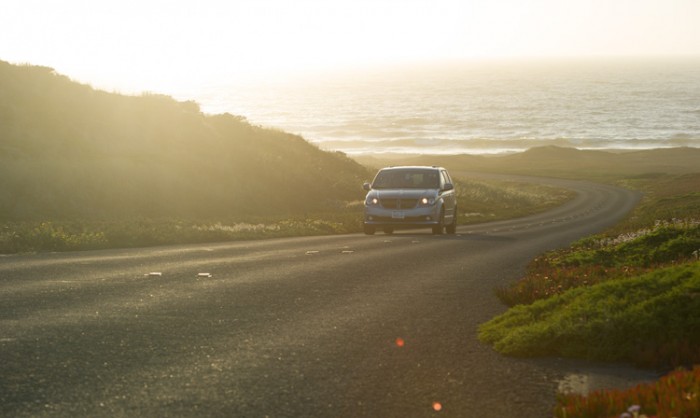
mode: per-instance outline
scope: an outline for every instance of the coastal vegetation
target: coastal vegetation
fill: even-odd
[[[156,94],[129,96],[101,91],[73,81],[47,67],[19,66],[0,61],[0,221],[61,221],[147,218],[216,219],[235,216],[295,215],[331,209],[341,202],[361,200],[363,191],[357,186],[369,176],[366,168],[340,153],[322,151],[299,136],[252,125],[242,117],[228,114],[204,115],[195,102],[179,102],[170,97]]]
[[[631,389],[621,390],[616,389],[595,391],[587,396],[576,394],[560,394],[554,416],[558,418],[590,418],[613,417],[630,418],[655,417],[696,418],[700,409],[700,366],[696,366],[691,370],[677,370],[661,378],[658,382],[639,385]]]
[[[549,252],[532,261],[525,276],[508,286],[496,289],[497,296],[512,309],[481,327],[480,337],[503,353],[519,355],[551,354],[605,360],[630,361],[650,366],[670,367],[700,363],[700,325],[696,315],[700,308],[700,221],[697,217],[700,206],[700,173],[646,181],[638,186],[646,191],[644,202],[621,224],[604,234],[582,239],[569,248]]]
[[[252,125],[242,117],[228,114],[204,115],[195,102],[179,102],[168,96],[147,93],[137,97],[101,91],[73,81],[47,67],[21,66],[0,62],[0,242],[0,252],[73,250],[204,241],[253,236],[277,236],[329,231],[345,231],[341,225],[346,208],[362,198],[361,184],[370,174],[366,168],[340,153],[322,151],[298,136]],[[334,219],[307,221],[308,213],[335,213]]]
[[[362,232],[362,200],[352,201],[337,201],[332,208],[299,214],[237,215],[197,219],[136,216],[132,218],[110,218],[106,219],[80,218],[70,220],[49,218],[45,220],[6,220],[0,223],[0,253],[9,253],[47,251],[68,251],[224,241],[296,236],[353,233]],[[494,182],[458,180],[458,203],[460,208],[459,223],[464,224],[506,219],[542,211],[561,204],[572,196],[569,191],[530,183]]]
[[[700,159],[700,149],[683,147],[664,149],[640,150],[583,150],[553,146],[542,146],[522,152],[502,155],[477,155],[401,156],[397,155],[381,157],[371,156],[355,157],[363,164],[374,167],[389,163],[396,165],[403,164],[435,164],[443,166],[453,171],[469,171],[483,173],[509,174],[577,179],[585,179],[598,182],[621,184],[628,187],[643,187],[651,180],[671,182],[677,180],[672,176],[697,173]]]
[[[128,96],[100,91],[72,81],[47,67],[19,66],[0,63],[0,253],[79,250],[217,241],[299,235],[359,232],[363,193],[360,186],[374,172],[342,153],[321,151],[298,136],[253,125],[238,115],[204,115],[197,104],[155,94]],[[697,167],[700,149],[678,149],[624,152],[589,151],[544,147],[513,155],[493,157],[468,156],[414,157],[391,160],[393,164],[441,164],[449,169],[576,178],[611,183],[644,191],[644,200],[624,222],[600,235],[584,238],[568,248],[549,252],[532,261],[523,278],[494,292],[510,309],[480,327],[479,337],[504,354],[519,356],[563,356],[634,363],[663,370],[700,363],[700,176]],[[637,404],[644,413],[681,417],[698,415],[698,370],[673,372],[654,386],[641,386],[626,392],[606,391],[585,397],[561,395],[556,413],[568,417],[614,416]],[[509,181],[461,179],[458,185],[461,224],[503,219],[546,210],[572,197],[568,191]],[[378,160],[364,157],[363,164],[376,165]]]
[[[613,278],[603,283],[575,288],[537,301],[531,304],[515,306],[505,313],[480,327],[480,339],[493,345],[496,350],[504,354],[518,356],[543,355],[614,361],[633,361],[639,364],[665,367],[700,363],[700,322],[697,317],[700,307],[700,262],[691,262],[676,266],[656,269],[648,273],[622,278]]]
[[[587,151],[550,146],[532,149],[522,153],[499,156],[440,156],[435,162],[452,170],[571,178],[613,184],[643,192],[643,200],[625,220],[601,234],[584,238],[566,248],[545,253],[531,262],[522,278],[506,286],[495,289],[495,293],[510,309],[480,327],[479,338],[503,354],[522,357],[541,356],[560,356],[630,363],[668,373],[657,382],[623,390],[611,388],[586,394],[560,393],[554,409],[554,416],[570,418],[633,417],[696,417],[700,415],[700,373],[700,323],[697,319],[700,303],[700,176],[697,163],[700,159],[700,149],[684,148],[632,151]],[[428,160],[426,156],[394,157],[393,164],[417,164]],[[377,165],[376,158],[364,157],[364,164]]]
[[[363,194],[361,184],[375,173],[341,153],[322,151],[298,136],[253,125],[238,115],[204,115],[195,102],[180,102],[168,96],[146,93],[137,97],[105,92],[73,81],[50,68],[25,65],[13,65],[0,61],[0,248],[0,253],[80,250],[205,242],[272,237],[360,232]],[[509,218],[548,209],[571,196],[565,191],[530,184],[463,180],[458,186],[461,212],[460,224]]]
[[[459,213],[458,223],[461,225],[516,218],[544,211],[560,205],[575,196],[572,191],[542,184],[493,179],[462,179],[457,181],[457,194]],[[460,172],[453,172],[453,176],[458,176]]]
[[[532,261],[524,277],[508,286],[495,289],[496,295],[511,309],[479,327],[479,338],[503,354],[517,356],[559,356],[630,363],[659,370],[669,370],[700,364],[700,275],[700,173],[673,175],[658,173],[618,179],[618,183],[644,191],[644,200],[626,220],[603,234],[585,238],[564,249],[548,252]],[[619,416],[631,405],[639,417],[641,411],[647,416],[670,417],[695,417],[700,411],[698,403],[700,376],[696,365],[693,371],[678,369],[654,384],[640,386],[624,391],[612,389],[592,393],[588,396],[561,393],[555,412],[556,417],[604,417]]]

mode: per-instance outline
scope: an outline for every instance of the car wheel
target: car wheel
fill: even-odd
[[[374,235],[376,231],[376,229],[374,226],[368,225],[364,225],[364,233],[367,235]]]
[[[392,227],[385,227],[383,230],[384,233],[387,234],[393,234],[394,230]]]
[[[454,234],[456,233],[457,225],[457,219],[458,213],[457,215],[457,210],[455,209],[452,223],[448,226],[446,228],[446,233],[449,234]]]
[[[443,233],[444,227],[444,209],[443,209],[440,214],[439,221],[438,225],[433,226],[432,229],[432,233],[436,235],[440,235]]]

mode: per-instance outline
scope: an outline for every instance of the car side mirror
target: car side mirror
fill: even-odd
[[[447,191],[454,190],[454,185],[451,183],[446,183],[443,188],[443,191]]]
[[[367,182],[366,181],[363,185],[363,189],[366,191],[370,191],[371,189],[371,184]]]

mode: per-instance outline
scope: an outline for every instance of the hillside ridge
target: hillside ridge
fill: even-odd
[[[368,166],[381,166],[385,164],[400,165],[427,164],[444,166],[450,169],[510,174],[533,175],[570,178],[577,177],[603,181],[611,176],[620,177],[627,177],[657,175],[681,175],[700,171],[698,164],[700,160],[700,149],[687,147],[640,150],[586,150],[551,145],[533,148],[519,153],[493,156],[477,155],[397,155],[380,157],[368,156],[356,157],[356,160]]]
[[[323,151],[296,135],[252,125],[244,117],[228,114],[206,115],[193,100],[181,102],[168,96],[148,93],[132,96],[106,92],[75,82],[47,67],[11,64],[0,60],[0,220],[135,217],[214,217],[257,214],[287,214],[322,209],[339,202],[362,199],[360,185],[368,176],[366,169],[341,153]]]

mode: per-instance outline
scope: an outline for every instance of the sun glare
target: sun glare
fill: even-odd
[[[3,4],[0,22],[0,59],[49,66],[82,81],[125,90],[153,90],[192,86],[244,77],[262,78],[318,71],[346,70],[409,63],[494,57],[654,54],[700,54],[700,35],[695,23],[700,19],[700,3],[695,0],[576,0],[572,1],[540,0],[525,2],[518,0],[359,0],[351,1],[299,0],[242,0],[231,2],[204,0],[198,2],[149,0],[114,0],[95,2],[76,0],[49,2],[38,0],[8,0]]]

